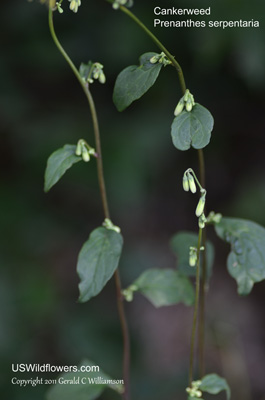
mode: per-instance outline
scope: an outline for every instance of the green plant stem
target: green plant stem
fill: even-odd
[[[88,85],[81,77],[77,69],[70,58],[65,51],[59,41],[54,30],[53,17],[53,10],[49,7],[49,26],[52,37],[58,49],[69,65],[80,84],[87,98],[91,113],[95,138],[96,150],[98,155],[97,160],[97,166],[99,186],[103,208],[105,218],[110,218],[104,175],[101,146],[99,125],[94,101]],[[130,343],[128,327],[124,309],[123,298],[121,291],[121,285],[119,272],[117,269],[114,274],[117,294],[117,304],[123,337],[123,369],[124,387],[123,400],[129,400],[129,385],[130,363]]]
[[[176,68],[179,78],[181,89],[183,93],[184,94],[186,90],[186,86],[184,76],[182,69],[180,65],[175,59],[174,57],[167,49],[150,30],[129,10],[125,7],[124,6],[120,6],[120,10],[129,16],[141,29],[145,31],[145,32],[160,49],[160,50],[164,52],[168,58],[172,63],[172,65]]]
[[[194,311],[193,316],[192,333],[191,338],[190,353],[189,374],[189,385],[191,388],[191,384],[193,380],[193,374],[194,354],[195,342],[196,334],[196,330],[198,315],[199,302],[200,292],[200,253],[202,234],[202,228],[200,228],[199,231],[197,249],[197,253],[196,274],[196,279],[195,300]]]
[[[202,245],[204,249],[202,256],[202,267],[201,282],[201,286],[200,290],[201,294],[199,309],[199,324],[198,328],[199,344],[198,349],[199,347],[199,375],[201,379],[205,373],[204,357],[205,327],[205,303],[206,293],[207,271],[207,261],[206,257],[207,253],[207,246],[206,242],[207,240],[207,236],[206,225],[203,230],[202,239]],[[205,166],[203,150],[199,148],[198,153],[199,168],[200,180],[203,187],[206,187],[205,170]],[[206,214],[206,207],[205,212]]]

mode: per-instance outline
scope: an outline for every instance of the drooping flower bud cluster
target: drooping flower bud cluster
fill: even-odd
[[[138,289],[136,285],[131,285],[126,289],[122,290],[122,294],[124,297],[126,301],[131,302],[133,300],[134,292]]]
[[[104,84],[106,82],[106,78],[104,73],[103,70],[103,65],[97,62],[93,64],[95,65],[94,66],[92,74],[93,78],[94,79],[98,79],[100,83]]]
[[[202,188],[194,173],[192,169],[188,168],[190,169],[186,170],[183,176],[183,188],[186,192],[190,191],[195,194],[197,190],[195,180],[196,179],[198,186],[199,186],[201,195],[195,211],[196,216],[199,218],[198,223],[200,228],[204,228],[207,221],[207,219],[204,214],[204,211],[206,199],[206,190]]]
[[[70,10],[71,10],[76,13],[77,13],[78,9],[81,5],[81,0],[68,0],[70,3],[70,7],[69,5]]]
[[[64,13],[63,12],[63,9],[61,5],[62,1],[62,0],[59,1],[61,2],[56,2],[57,9],[60,14]]]
[[[200,389],[199,391],[199,388],[202,382],[199,380],[197,381],[193,381],[192,383],[192,387],[190,388],[191,387],[186,388],[186,392],[189,394],[190,398],[194,399],[194,400],[198,399],[203,400],[201,396],[202,396],[202,393]]]
[[[183,189],[188,192],[189,190],[193,193],[196,193],[196,185],[193,177],[191,173],[190,173],[189,170],[185,171],[183,178]]]
[[[82,157],[83,161],[88,162],[90,161],[90,156],[98,157],[97,153],[96,153],[94,148],[90,147],[84,139],[80,139],[77,144],[75,154]]]
[[[164,66],[168,65],[172,63],[168,58],[164,52],[159,53],[161,54],[157,54],[152,57],[151,56],[150,63],[152,64],[154,64],[159,63],[164,65],[162,66]]]
[[[176,116],[180,115],[181,113],[184,109],[185,108],[187,112],[190,112],[195,105],[194,96],[190,93],[191,92],[187,89],[184,95],[180,100],[177,105],[175,109],[174,114]]]
[[[91,84],[92,83],[96,80],[103,84],[106,82],[106,77],[103,71],[104,66],[101,63],[97,62],[94,63],[90,60],[87,64],[83,63],[80,65],[79,72],[81,76],[84,81]]]

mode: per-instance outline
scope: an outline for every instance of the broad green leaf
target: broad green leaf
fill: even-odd
[[[140,66],[133,65],[128,67],[121,71],[117,78],[114,89],[113,98],[114,103],[118,110],[118,111],[122,111],[130,105],[134,101],[138,99],[145,93],[149,90],[149,89],[155,82],[157,78],[162,67],[162,63],[151,64],[149,59],[158,53],[149,52],[144,54],[140,57]]]
[[[84,244],[79,254],[78,258],[77,271],[81,281],[79,285],[80,294],[79,301],[84,302],[88,301],[91,297],[96,296],[103,288],[112,276],[117,268],[118,266],[123,244],[123,239],[121,234],[113,230],[102,227],[99,227],[91,233],[88,240]]]
[[[198,236],[194,233],[186,231],[181,231],[172,237],[170,242],[170,246],[173,251],[177,257],[178,261],[177,262],[178,270],[184,274],[190,276],[196,276],[196,268],[190,267],[189,262],[189,252],[190,246],[197,247],[198,240]],[[214,259],[214,247],[212,243],[207,239],[206,246],[207,273],[208,279],[211,275]],[[202,264],[202,251],[201,253],[200,259]]]
[[[208,145],[211,137],[211,133],[213,128],[214,122],[213,118],[210,112],[200,104],[196,103],[191,112],[183,111],[179,115],[174,118],[171,128],[171,132],[173,143],[176,148],[180,150],[188,150],[191,146],[196,149],[201,149]]]
[[[56,184],[70,167],[74,164],[82,160],[82,158],[75,155],[76,145],[72,145],[66,144],[64,147],[59,149],[52,153],[48,159],[46,168],[45,172],[44,187],[44,191],[47,192]]]
[[[217,394],[221,392],[222,391],[226,391],[227,400],[230,400],[231,396],[231,392],[229,387],[225,379],[220,377],[216,374],[208,374],[202,378],[201,383],[199,389],[205,392],[212,394]]]
[[[265,279],[265,255],[264,251],[265,247],[265,229],[256,223],[247,220],[232,218],[222,218],[220,222],[214,226],[218,236],[227,242],[231,244],[231,251],[228,257],[227,262],[228,271],[232,277],[236,279],[238,286],[238,293],[241,295],[246,295],[250,293],[255,282],[258,282]]]
[[[95,363],[85,360],[80,365],[77,372],[70,372],[62,374],[57,378],[57,382],[55,385],[51,386],[47,393],[46,398],[48,400],[93,400],[99,397],[106,387],[109,387],[122,394],[123,389],[123,385],[117,383],[117,379],[113,380],[100,369],[96,372],[94,370]],[[87,369],[82,372],[83,369]]]
[[[166,306],[176,304],[181,302],[187,305],[192,305],[194,302],[194,290],[192,284],[187,278],[176,271],[171,269],[150,269],[141,274],[140,276],[132,285],[135,289],[143,294],[156,307]]]

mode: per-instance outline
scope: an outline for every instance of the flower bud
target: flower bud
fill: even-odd
[[[88,162],[90,161],[90,155],[88,150],[85,144],[86,143],[82,143],[82,157],[83,161]]]
[[[106,78],[104,73],[102,71],[99,76],[99,82],[103,84],[106,82]]]
[[[77,144],[75,153],[77,156],[81,156],[82,152],[82,149],[83,139],[80,139]]]
[[[191,252],[193,253],[190,253],[189,260],[189,265],[192,267],[196,266],[197,258],[197,254],[195,252]]]
[[[189,181],[186,175],[187,174],[184,174],[183,179],[183,187],[184,191],[188,192],[189,190]]]
[[[188,175],[188,179],[190,191],[193,193],[196,193],[196,185],[193,177],[190,173],[186,174]]]
[[[203,229],[205,227],[205,223],[201,217],[200,215],[198,222],[198,224],[199,228]]]
[[[156,54],[155,56],[151,57],[150,62],[152,64],[153,64],[157,63],[158,59]]]
[[[186,107],[185,105],[186,109],[186,111],[189,112],[191,111],[193,107],[192,102],[190,98],[191,97],[189,97],[186,103]]]
[[[183,111],[184,107],[184,102],[183,98],[182,98],[177,105],[174,112],[174,115],[177,116]]]
[[[201,216],[204,210],[205,202],[205,194],[204,194],[200,197],[195,213],[197,217],[200,217]]]

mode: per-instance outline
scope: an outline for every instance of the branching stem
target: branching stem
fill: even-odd
[[[52,8],[49,8],[49,26],[51,35],[58,49],[69,65],[80,84],[87,98],[89,105],[92,118],[96,151],[98,155],[97,160],[97,165],[98,177],[100,192],[103,208],[105,218],[110,218],[110,215],[107,197],[104,175],[101,146],[100,133],[97,115],[93,97],[89,89],[89,85],[82,79],[77,69],[72,61],[61,45],[55,33],[53,21],[53,12]],[[123,369],[124,387],[123,400],[129,400],[129,386],[130,364],[130,343],[128,327],[124,309],[123,298],[121,291],[121,285],[119,272],[117,269],[114,274],[117,294],[117,304],[123,337]]]
[[[207,268],[206,251],[206,226],[201,235],[202,244],[205,249],[202,256],[202,269],[201,292],[201,297],[199,319],[199,364],[200,376],[204,375],[204,325],[205,306],[206,284],[206,272]],[[172,54],[168,50],[150,30],[145,26],[141,20],[137,17],[127,8],[121,5],[119,6],[120,10],[132,19],[152,40],[158,47],[162,51],[163,51],[176,69],[178,74],[180,85],[184,95],[186,90],[186,85],[184,75],[182,69],[180,65]],[[205,188],[205,169],[203,149],[199,149],[198,152],[200,181],[201,185]],[[192,372],[189,374],[192,375]]]

